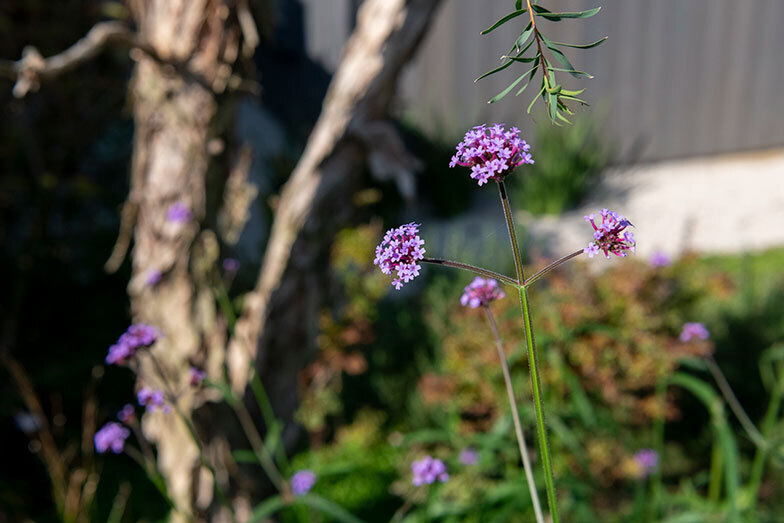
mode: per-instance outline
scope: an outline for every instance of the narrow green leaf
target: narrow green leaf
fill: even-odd
[[[537,94],[533,99],[529,105],[527,109],[526,113],[529,114],[534,104],[539,97],[540,96],[544,93],[545,88],[544,84]]]
[[[521,49],[533,34],[533,27],[531,22],[529,22],[523,31],[515,42],[515,46],[517,49]],[[526,48],[530,47],[530,43]],[[533,43],[533,40],[530,42]]]
[[[563,46],[572,48],[587,49],[595,47],[599,45],[609,38],[605,35],[604,37],[594,42],[586,44],[574,44],[559,42],[551,42],[555,45],[559,46]]]
[[[584,89],[576,90],[576,91],[564,89],[563,88],[560,92],[564,95],[571,96],[576,96],[580,94],[586,90]]]
[[[489,104],[494,103],[500,100],[506,96],[513,88],[523,80],[525,76],[529,74],[532,70],[536,68],[536,66],[533,68],[527,71],[518,77],[518,78],[502,91],[488,101]]]
[[[536,60],[538,58],[534,57],[528,57],[508,56],[503,56],[502,58],[511,60],[516,62],[523,63],[530,63]]]
[[[232,457],[236,463],[241,463],[258,464],[258,459],[253,451],[245,449],[239,449],[231,452]]]
[[[520,9],[522,8],[522,0],[516,0],[515,3],[515,9],[519,10]]]
[[[296,497],[294,502],[304,504],[322,512],[338,521],[345,523],[362,523],[362,521],[338,505],[326,499],[314,494],[305,494]]]
[[[506,15],[500,19],[488,28],[480,32],[481,35],[485,35],[491,32],[508,21],[513,19],[527,12],[527,9],[519,9],[515,11]]]
[[[572,76],[577,77],[583,76],[589,78],[594,78],[593,76],[586,72],[574,70],[575,69],[566,69],[562,68],[550,67],[551,70],[570,73]]]
[[[523,87],[518,90],[515,96],[518,96],[524,92],[527,87],[533,79],[539,66],[539,57],[537,56],[534,62],[533,67],[530,71],[529,78],[523,86]]]
[[[591,9],[577,12],[566,12],[556,13],[545,10],[541,11],[535,8],[534,9],[537,15],[552,21],[559,21],[563,19],[580,19],[589,18],[595,15],[600,11],[601,7]]]
[[[589,105],[587,101],[581,99],[576,97],[565,95],[561,94],[560,98],[565,99],[576,101],[582,104],[583,105]]]
[[[254,523],[263,520],[276,513],[286,505],[284,501],[280,495],[275,495],[265,500],[257,506],[252,513],[248,523]]]
[[[557,112],[557,118],[569,125],[572,125],[572,122],[565,117],[559,112]]]
[[[557,61],[567,69],[571,71],[575,69],[563,53],[556,47],[554,43],[542,35],[541,37],[545,44],[550,50]],[[573,76],[577,77],[577,75],[570,73]]]
[[[554,73],[551,69],[549,72],[549,83],[555,86],[547,89],[548,100],[547,104],[551,121],[555,122],[556,118],[558,102],[558,98],[556,92],[555,93],[557,87],[555,79]]]

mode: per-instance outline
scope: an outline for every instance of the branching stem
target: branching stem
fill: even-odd
[[[518,288],[519,286],[518,281],[507,276],[482,268],[458,262],[448,260],[432,258],[425,258],[421,260],[421,262],[447,266],[464,270],[478,274],[487,277],[499,280],[508,285]]]

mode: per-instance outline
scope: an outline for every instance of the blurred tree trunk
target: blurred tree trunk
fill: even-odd
[[[159,365],[145,358],[140,369],[140,386],[151,386],[180,396],[180,407],[187,417],[191,414],[192,395],[178,393],[188,389],[189,365],[216,346],[210,322],[215,315],[210,292],[195,275],[209,257],[217,257],[217,243],[209,232],[199,234],[198,222],[205,214],[205,180],[209,162],[208,145],[211,124],[218,108],[215,94],[223,91],[229,79],[238,50],[239,32],[235,16],[222,0],[136,0],[130,2],[140,40],[146,43],[163,62],[138,52],[130,91],[134,110],[135,132],[129,208],[136,213],[132,259],[133,269],[129,290],[133,319],[157,326],[166,336],[155,346],[154,353]],[[198,451],[185,426],[177,415],[155,413],[144,416],[144,432],[157,446],[159,467],[166,480],[171,499],[186,513],[191,512],[198,476]],[[170,218],[169,212],[174,204],[190,211],[192,219],[179,220]],[[149,285],[147,279],[158,271],[162,276],[158,283]],[[193,245],[202,247],[200,260],[191,256]]]

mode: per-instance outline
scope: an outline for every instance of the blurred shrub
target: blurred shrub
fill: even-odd
[[[550,214],[559,214],[577,205],[596,181],[601,170],[609,164],[611,157],[611,151],[600,132],[600,124],[595,120],[588,117],[577,118],[572,126],[557,127],[544,120],[537,123],[535,145],[531,150],[536,163],[521,170],[521,176],[510,177],[511,190],[515,195],[515,201],[521,202],[524,209],[535,215]]]

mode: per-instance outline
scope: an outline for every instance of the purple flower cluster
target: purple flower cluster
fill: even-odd
[[[703,324],[694,322],[688,322],[683,325],[682,331],[679,337],[682,342],[688,342],[696,338],[697,339],[705,340],[709,338],[709,332]]]
[[[503,124],[494,124],[488,127],[484,123],[466,132],[463,140],[457,146],[457,153],[452,156],[449,166],[454,167],[459,165],[471,168],[471,178],[476,179],[480,187],[491,179],[500,181],[516,167],[525,164],[533,164],[534,160],[529,152],[530,145],[519,137],[519,128],[511,127],[509,131],[505,131]]]
[[[493,279],[487,279],[477,276],[469,285],[464,288],[464,292],[461,298],[461,305],[475,308],[486,305],[495,300],[500,299],[505,297],[505,293],[500,289],[497,281]]]
[[[96,432],[94,437],[94,441],[97,452],[104,453],[109,450],[118,455],[123,450],[125,441],[130,435],[130,431],[117,422],[109,422]]]
[[[446,466],[441,460],[433,458],[427,454],[422,460],[415,461],[411,464],[411,468],[413,475],[412,483],[416,486],[420,486],[424,484],[432,484],[437,480],[443,483],[449,481],[449,475]]]
[[[193,216],[191,211],[187,205],[181,202],[175,202],[168,208],[167,215],[167,220],[172,223],[185,223],[190,221]]]
[[[126,404],[117,414],[117,418],[122,422],[127,424],[135,418],[135,410],[132,404]]]
[[[478,463],[479,459],[479,455],[477,451],[470,447],[469,447],[462,450],[459,454],[458,459],[461,464],[469,466]]]
[[[147,410],[151,412],[158,409],[165,413],[169,412],[170,408],[165,402],[164,393],[160,390],[154,390],[146,387],[139,390],[137,397],[139,405],[146,407]]]
[[[316,481],[316,476],[314,472],[307,469],[297,471],[291,478],[290,481],[292,493],[295,495],[303,495],[310,491]]]
[[[379,266],[382,272],[388,275],[397,270],[397,277],[392,281],[392,285],[399,290],[403,284],[408,282],[418,275],[421,268],[417,261],[422,260],[425,254],[424,241],[418,235],[420,225],[412,222],[387,231],[381,244],[376,247],[374,264]]]
[[[159,332],[157,328],[144,324],[132,324],[125,333],[123,333],[115,344],[111,346],[105,360],[107,364],[123,364],[128,360],[133,357],[138,349],[148,347],[155,343],[159,336]]]
[[[204,380],[207,376],[207,373],[203,370],[193,366],[189,368],[190,380],[190,385],[195,387],[201,385]]]
[[[642,449],[634,454],[634,460],[640,470],[641,477],[647,477],[658,469],[659,459],[658,453],[652,449]]]
[[[590,223],[594,229],[594,241],[590,242],[584,251],[591,258],[600,251],[604,252],[606,258],[610,259],[610,253],[620,257],[626,257],[629,250],[635,253],[636,245],[633,233],[624,230],[629,226],[633,226],[627,219],[615,212],[603,208],[600,213],[601,221],[597,226],[596,221],[596,214],[591,214],[584,217],[586,221]]]
[[[673,262],[668,255],[661,251],[655,251],[651,256],[649,260],[650,265],[654,267],[659,268],[664,267],[669,265]]]

